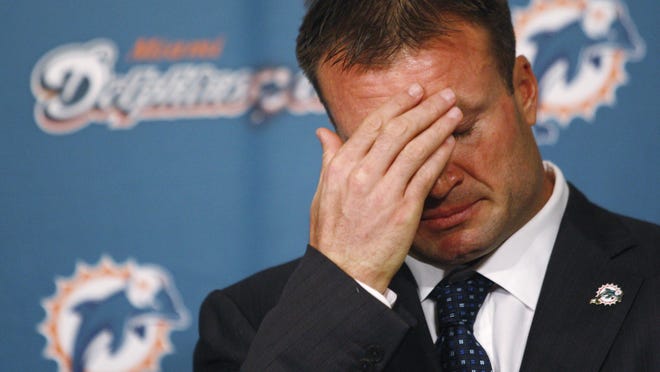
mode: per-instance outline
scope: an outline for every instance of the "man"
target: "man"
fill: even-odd
[[[320,128],[317,133],[323,149],[322,172],[311,208],[310,245],[302,259],[268,270],[208,297],[200,312],[200,338],[195,353],[195,370],[302,371],[386,370],[395,371],[476,370],[517,371],[627,371],[660,370],[660,256],[657,250],[660,228],[607,212],[592,204],[565,180],[557,166],[542,161],[531,130],[536,120],[537,83],[527,59],[515,56],[515,44],[508,6],[504,0],[377,0],[343,1],[311,1],[300,31],[297,50],[299,61],[325,105],[338,134]]]

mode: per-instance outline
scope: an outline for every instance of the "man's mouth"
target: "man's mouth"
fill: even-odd
[[[473,202],[450,204],[452,205],[444,205],[443,203],[433,206],[434,203],[427,203],[422,214],[421,224],[435,229],[448,229],[467,221],[476,211],[479,200]]]

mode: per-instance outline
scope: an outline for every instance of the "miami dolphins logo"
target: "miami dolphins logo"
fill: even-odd
[[[601,286],[597,289],[595,297],[590,300],[590,304],[602,305],[609,306],[613,305],[622,301],[623,294],[623,290],[618,286],[612,283],[608,283]]]
[[[188,326],[189,316],[169,275],[161,268],[151,265],[138,265],[131,261],[119,266],[108,258],[104,256],[94,268],[80,262],[73,277],[56,279],[56,293],[43,301],[42,305],[46,312],[46,318],[37,328],[48,342],[43,355],[58,362],[60,371],[74,372],[115,371],[159,371],[160,357],[173,350],[169,340],[169,333],[174,329],[183,329]]]
[[[589,122],[593,120],[598,108],[602,106],[613,106],[616,100],[615,95],[616,89],[627,82],[628,78],[625,69],[626,62],[640,60],[645,55],[645,44],[640,37],[624,3],[620,0],[533,0],[527,8],[513,10],[513,17],[518,43],[518,53],[527,56],[538,79],[540,91],[539,123],[536,134],[541,143],[555,143],[559,134],[559,128],[566,128],[575,119],[579,118]]]

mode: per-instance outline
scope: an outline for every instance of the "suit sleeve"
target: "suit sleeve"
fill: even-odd
[[[299,265],[289,278],[276,305],[268,312],[256,330],[244,315],[242,309],[229,299],[217,294],[214,300],[205,300],[200,313],[200,337],[195,354],[195,371],[206,371],[239,370],[246,371],[306,371],[381,370],[393,354],[411,325],[403,318],[366,292],[362,287],[314,248],[309,247]]]

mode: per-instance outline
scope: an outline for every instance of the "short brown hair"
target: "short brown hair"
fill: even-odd
[[[509,7],[506,0],[307,0],[306,4],[308,8],[299,30],[296,51],[299,65],[320,95],[317,73],[319,65],[326,62],[339,63],[346,69],[356,66],[367,68],[387,67],[402,49],[420,50],[431,39],[451,33],[457,21],[468,22],[483,28],[489,36],[492,54],[496,62],[499,72],[509,91],[513,90],[512,77],[515,60],[515,39]]]

